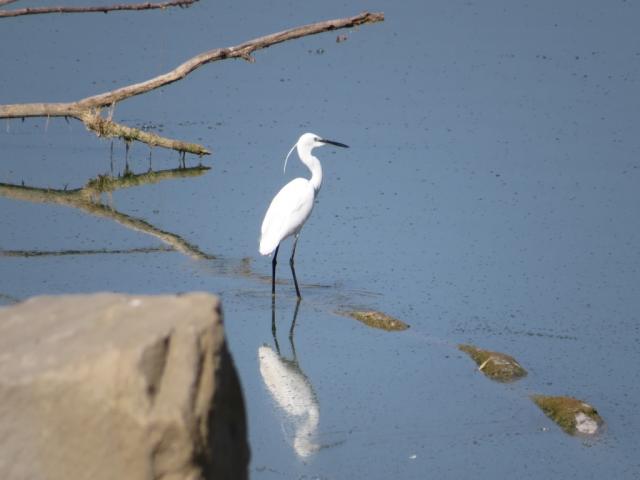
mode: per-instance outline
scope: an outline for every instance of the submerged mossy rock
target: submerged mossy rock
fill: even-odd
[[[503,353],[486,350],[481,349],[475,346],[467,344],[460,344],[458,348],[469,355],[476,363],[479,367],[480,371],[493,380],[501,382],[511,382],[527,375],[527,371],[511,356]]]
[[[554,421],[567,433],[573,435],[579,434],[584,435],[593,435],[599,431],[604,422],[594,407],[583,401],[571,397],[561,396],[532,395],[531,398],[543,411],[546,415]]]
[[[408,329],[409,325],[400,320],[379,311],[367,310],[353,310],[349,311],[344,311],[339,313],[355,319],[365,324],[370,327],[381,329],[388,331],[402,331]]]

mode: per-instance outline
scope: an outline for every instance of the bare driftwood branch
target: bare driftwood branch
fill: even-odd
[[[121,4],[101,6],[81,7],[67,7],[63,6],[55,7],[46,7],[26,8],[11,10],[0,10],[0,18],[16,17],[16,16],[40,14],[59,13],[107,13],[113,11],[133,11],[157,9],[165,9],[171,7],[187,7],[199,0],[172,0],[167,2],[155,3],[148,2],[132,4]],[[11,3],[18,0],[0,0],[0,5]]]
[[[201,145],[164,138],[141,130],[121,125],[101,115],[101,108],[113,108],[117,102],[157,89],[182,79],[195,70],[208,63],[229,58],[239,58],[254,62],[252,55],[255,51],[287,41],[332,30],[355,27],[364,24],[384,21],[384,14],[365,12],[352,17],[324,21],[294,28],[260,37],[232,47],[215,49],[199,54],[166,73],[145,81],[69,103],[40,103],[0,105],[0,118],[49,117],[71,117],[81,121],[99,136],[123,138],[128,141],[136,140],[154,146],[159,146],[183,152],[205,155],[211,153]]]

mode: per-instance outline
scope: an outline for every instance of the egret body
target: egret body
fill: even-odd
[[[290,155],[296,148],[301,162],[308,167],[311,173],[311,178],[295,178],[283,187],[273,199],[266,213],[262,224],[259,251],[261,255],[269,255],[273,253],[272,268],[272,295],[275,295],[275,275],[279,246],[282,241],[292,235],[295,237],[290,260],[290,264],[297,296],[301,297],[294,266],[294,257],[300,231],[312,211],[315,199],[322,185],[322,168],[319,160],[311,153],[314,148],[329,144],[341,147],[348,148],[345,144],[321,138],[313,133],[304,133],[290,151],[285,160],[285,166]]]

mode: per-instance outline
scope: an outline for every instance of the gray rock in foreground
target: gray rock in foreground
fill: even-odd
[[[209,478],[224,479],[246,479],[249,454],[247,443],[244,405],[237,375],[225,342],[219,301],[209,294],[195,293],[181,296],[138,296],[103,294],[34,298],[17,305],[0,309],[0,478],[7,480],[18,479],[154,479],[173,480]]]

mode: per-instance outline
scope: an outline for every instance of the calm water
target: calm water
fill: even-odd
[[[220,294],[224,303],[228,338],[243,385],[248,410],[253,478],[505,478],[638,478],[640,363],[640,37],[637,32],[640,7],[632,2],[397,2],[329,2],[305,6],[297,4],[228,6],[206,1],[188,10],[84,16],[38,16],[3,20],[0,32],[0,103],[72,100],[161,74],[194,54],[305,23],[371,11],[385,11],[385,23],[298,40],[257,53],[255,64],[231,60],[208,65],[177,84],[118,104],[114,118],[132,126],[150,126],[167,136],[203,143],[215,152],[202,163],[213,168],[202,174],[117,191],[101,199],[109,208],[97,213],[65,205],[16,199],[6,184],[65,190],[79,188],[98,174],[125,170],[125,147],[98,139],[76,121],[34,119],[0,124],[0,303],[6,304],[38,294],[103,291],[158,293],[203,290]],[[282,174],[282,161],[291,144],[306,130],[352,145],[351,150],[319,149],[326,179],[317,206],[298,243],[297,269],[304,293],[291,343],[288,334],[295,310],[295,296],[285,261],[291,244],[283,246],[275,319],[279,352],[289,363],[277,361],[269,283],[270,261],[257,254],[259,226],[271,196],[292,176],[308,174],[297,161]],[[576,396],[595,405],[607,422],[606,432],[593,442],[569,437],[548,420],[527,397],[533,393]],[[455,349],[461,341],[512,354],[529,370],[529,376],[514,385],[494,384],[478,373],[471,361]],[[260,358],[284,369],[306,398],[297,417],[289,417],[270,392]],[[409,331],[388,333],[334,314],[348,307],[378,308],[411,324]],[[137,145],[128,152],[128,167],[136,173],[178,168],[178,155]],[[192,254],[166,250],[159,231],[194,247]],[[336,43],[337,34],[348,34],[348,41]]]

